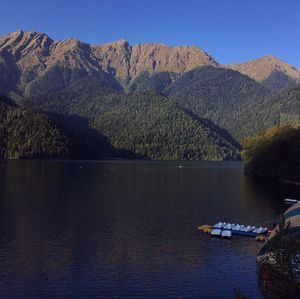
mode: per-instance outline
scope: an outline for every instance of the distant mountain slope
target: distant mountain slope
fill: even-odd
[[[239,146],[228,133],[213,124],[187,113],[171,100],[161,95],[151,91],[145,91],[132,94],[112,93],[100,93],[91,97],[86,93],[73,95],[69,93],[57,95],[51,99],[50,95],[46,98],[33,97],[25,100],[25,105],[34,109],[70,115],[77,115],[89,119],[91,127],[108,137],[115,148],[126,150],[147,158],[160,160],[165,159],[169,160],[180,159],[206,159],[211,160],[234,159],[239,157]]]
[[[10,92],[18,96],[23,96],[27,89],[35,89],[27,85],[35,86],[35,81],[43,77],[48,78],[49,74],[60,69],[80,74],[99,73],[102,78],[106,77],[112,86],[117,86],[116,81],[126,89],[136,78],[143,77],[145,73],[149,74],[149,78],[158,73],[167,73],[179,75],[201,66],[220,66],[213,58],[200,48],[193,46],[182,46],[172,47],[162,44],[145,44],[132,46],[127,41],[122,40],[102,45],[90,45],[73,38],[60,41],[55,41],[43,33],[18,31],[0,37],[0,92]],[[285,88],[300,82],[300,72],[289,64],[270,55],[261,58],[238,64],[231,64],[224,66],[238,71],[248,76],[270,88],[276,90]],[[68,84],[68,75],[63,74],[64,78],[59,87]]]
[[[284,91],[277,95],[275,102],[274,100],[275,104],[272,107],[273,112],[276,109],[278,112],[287,114],[297,116],[299,122],[300,124],[300,87],[299,85]],[[283,122],[286,120],[282,119],[282,115],[281,116],[281,122]]]
[[[171,72],[181,74],[194,68],[205,65],[217,65],[217,62],[205,52],[199,48],[194,46],[184,46],[172,47],[162,44],[145,44],[141,45],[136,45],[132,47],[132,51],[130,65],[130,77],[135,78],[147,70],[150,74],[158,72]]]
[[[246,128],[252,128],[247,135],[246,133],[246,137],[251,136],[266,130],[274,126],[284,125],[288,125],[296,127],[300,126],[300,86],[297,85],[293,87],[283,91],[279,93],[275,93],[267,94],[262,100],[260,104],[258,104],[256,108],[249,111],[246,116],[247,123]],[[240,123],[239,119],[237,122]]]
[[[268,87],[272,89],[277,90],[283,89],[300,82],[300,71],[294,67],[283,61],[271,55],[268,55],[258,59],[250,60],[246,62],[238,64],[231,64],[227,65],[228,68],[236,70],[246,75]]]
[[[0,97],[0,158],[49,158],[84,159],[123,158],[144,158],[140,155],[137,155],[129,151],[118,149],[113,147],[107,137],[103,136],[100,132],[90,127],[88,119],[80,116],[52,113],[45,113],[47,109],[39,109],[44,113],[38,113],[33,105],[28,105],[29,109],[15,105],[11,101],[4,97]],[[25,106],[26,101],[21,103]]]
[[[85,44],[73,38],[61,41],[54,41],[45,34],[41,33],[17,31],[6,35],[0,38],[0,88],[8,82],[3,73],[13,74],[14,78],[14,85],[9,88],[20,96],[25,95],[28,89],[33,90],[36,84],[42,78],[49,78],[49,71],[52,77],[54,71],[58,76],[54,86],[60,88],[67,85],[70,75],[65,74],[65,70],[75,74],[75,76],[92,73],[99,74],[103,79],[105,73],[107,81],[111,81],[111,85],[116,86],[115,79],[125,87],[132,80],[145,72],[152,74],[158,72],[172,72],[180,74],[198,66],[207,65],[218,65],[213,58],[199,48],[192,46],[169,47],[162,44],[149,44],[132,46],[123,40],[100,46]],[[59,74],[59,70],[64,70],[64,73]],[[7,92],[2,87],[2,92]],[[9,57],[9,61],[3,57]]]
[[[10,105],[8,102],[0,98],[0,158],[61,158],[69,156],[69,141],[67,137],[50,119],[43,115],[31,112],[25,109]]]
[[[14,62],[11,55],[5,51],[1,51],[3,52],[0,52],[0,91],[2,94],[6,94],[17,91],[17,86],[20,74],[20,72],[17,66]]]
[[[129,86],[128,89],[129,92],[134,92],[138,91],[149,90],[156,91],[160,93],[163,93],[165,89],[171,85],[180,75],[170,72],[163,72],[153,73],[152,75],[147,72],[145,72],[139,76],[132,81]]]
[[[289,88],[275,92],[270,91],[249,78],[238,73],[226,72],[225,69],[220,67],[216,68],[207,66],[195,69],[180,76],[176,76],[171,73],[158,73],[151,76],[145,74],[135,79],[130,87],[134,90],[154,90],[167,95],[178,103],[185,109],[199,116],[212,120],[222,127],[226,128],[238,141],[247,136],[251,136],[262,130],[265,130],[275,125],[285,124],[296,125],[300,125],[300,84],[294,84]]]
[[[110,104],[110,108],[94,117],[94,127],[97,128],[107,136],[108,136],[115,147],[129,150],[144,155],[149,158],[153,159],[176,160],[180,159],[199,160],[214,160],[235,159],[239,156],[236,143],[221,134],[218,130],[201,119],[193,116],[179,108],[174,102],[163,96],[152,92],[144,92],[112,99]]]
[[[250,78],[235,71],[228,69],[217,67],[208,66],[198,68],[184,74],[165,91],[167,95],[185,109],[200,117],[210,119],[220,126],[228,130],[235,139],[240,140],[249,134],[256,132],[256,122],[248,122],[248,115],[259,110],[265,98],[269,93],[269,90]]]
[[[127,41],[123,40],[103,45],[90,45],[73,38],[55,42],[45,34],[19,31],[0,37],[0,91],[13,99],[16,104],[30,110],[47,114],[46,118],[55,122],[71,144],[68,157],[77,158],[129,157],[159,159],[229,159],[238,157],[239,143],[244,137],[252,135],[279,122],[298,122],[297,90],[298,70],[271,56],[242,64],[223,67],[204,51],[194,46],[169,47],[162,44],[148,44],[131,46]],[[294,86],[284,93],[274,92],[286,86]]]
[[[268,128],[274,125],[285,125],[300,126],[300,86],[298,85],[293,87],[276,94],[270,95],[267,97],[262,108],[262,111],[266,111],[265,116],[261,121],[264,129]]]
[[[184,46],[172,47],[162,44],[140,44],[132,46],[125,40],[119,40],[119,41],[100,46],[92,45],[91,47],[93,55],[99,62],[99,64],[104,71],[114,76],[122,82],[127,82],[136,78],[145,72],[151,74],[159,72],[172,72],[180,74],[199,66],[206,65],[217,65],[217,62],[210,56],[200,48],[193,46]]]

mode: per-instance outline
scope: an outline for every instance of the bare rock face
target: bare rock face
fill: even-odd
[[[206,53],[197,47],[191,46],[169,47],[162,44],[150,44],[131,46],[126,40],[121,40],[103,45],[91,45],[83,43],[78,40],[73,38],[60,41],[54,41],[45,34],[41,33],[17,31],[6,35],[0,38],[0,55],[4,53],[8,53],[12,56],[15,63],[21,74],[20,79],[19,86],[22,90],[30,82],[45,74],[50,68],[55,67],[69,68],[90,71],[103,71],[112,76],[125,85],[138,76],[147,71],[150,75],[157,72],[167,71],[181,74],[196,67],[206,65],[217,65],[216,61]]]
[[[134,78],[146,71],[150,74],[157,72],[164,72],[166,71],[181,74],[194,68],[206,65],[217,65],[216,61],[201,49],[194,46],[181,46],[172,48],[162,44],[145,44],[143,45],[137,45],[132,48],[132,53],[130,63],[130,74],[131,78]]]
[[[193,46],[184,46],[172,48],[162,44],[149,44],[130,46],[126,40],[120,40],[119,41],[101,46],[92,46],[93,54],[98,60],[103,70],[114,75],[117,79],[126,81],[134,79],[143,73],[147,71],[150,75],[157,72],[173,72],[179,74],[190,70],[196,67],[206,65],[217,65],[217,62],[205,52],[198,48]]]
[[[76,39],[73,38],[61,41],[56,41],[51,45],[50,54],[46,62],[47,68],[55,66],[59,66],[65,68],[71,68],[88,71],[93,70],[98,70],[99,66],[92,54],[91,49],[89,45],[81,42]]]
[[[35,68],[37,73],[45,69],[45,62],[50,54],[50,48],[53,41],[47,35],[34,32],[28,32],[18,31],[13,33],[8,34],[0,38],[0,52],[7,51],[13,55],[16,62],[22,71],[29,71]]]
[[[93,55],[97,60],[99,65],[104,71],[122,81],[128,81],[130,78],[130,63],[132,48],[126,40],[120,40],[115,42],[103,45],[92,45],[91,47]]]
[[[271,78],[277,76],[278,80],[280,76],[282,81],[283,79],[298,82],[300,81],[300,71],[294,67],[283,61],[271,55],[267,55],[258,59],[250,60],[246,62],[238,64],[231,64],[227,65],[227,67],[238,71],[250,77],[258,82],[264,83],[265,82],[270,82]]]

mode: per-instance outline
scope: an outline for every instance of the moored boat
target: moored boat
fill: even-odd
[[[226,222],[219,222],[212,227],[214,228],[220,229],[223,228],[226,224]]]
[[[237,235],[247,236],[250,237],[265,236],[268,232],[267,228],[265,228],[259,227],[261,228],[256,228],[253,226],[246,226],[248,227],[243,226],[240,230],[232,230],[232,234]]]
[[[237,235],[245,236],[249,237],[253,237],[262,236],[267,234],[267,232],[263,233],[258,233],[251,231],[252,232],[240,231],[232,231],[232,234]]]
[[[221,235],[222,238],[225,238],[230,239],[232,235],[232,231],[230,230],[224,230],[226,229],[222,230]]]
[[[210,233],[212,237],[220,237],[221,235],[222,230],[220,229],[212,229],[211,233]]]
[[[245,227],[244,225],[240,230],[240,231],[247,232],[252,232],[255,228],[255,226],[251,226],[249,225]]]
[[[235,224],[228,223],[224,225],[223,228],[224,229],[229,230],[233,229],[232,228]]]
[[[203,225],[197,228],[199,229],[206,233],[210,233],[212,237],[227,237],[227,235],[231,237],[231,235],[238,235],[250,237],[264,236],[268,236],[268,232],[267,228],[265,228],[261,227],[257,228],[254,226],[249,225],[247,226],[238,224],[222,222],[219,222],[212,226],[212,227],[208,225]],[[230,231],[230,234],[227,232],[226,231]]]
[[[262,236],[266,235],[268,231],[267,228],[261,228],[263,227],[258,228],[257,227],[248,225],[248,226],[237,224],[231,224],[229,223],[224,226],[223,225],[223,229],[227,229],[231,230],[232,234],[237,235],[239,235],[251,237]]]

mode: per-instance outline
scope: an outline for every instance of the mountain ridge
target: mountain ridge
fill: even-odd
[[[251,64],[245,69],[249,72],[263,67],[265,77],[254,79],[242,72],[220,64],[200,48],[193,46],[170,47],[163,44],[130,45],[125,39],[102,45],[91,45],[74,38],[58,41],[53,40],[45,34],[19,31],[0,37],[0,92],[9,97],[18,105],[32,111],[41,112],[58,121],[72,142],[76,157],[83,154],[87,157],[114,155],[125,157],[141,157],[153,159],[238,159],[241,140],[279,121],[290,122],[298,122],[298,115],[292,115],[298,100],[298,90],[293,91],[293,95],[288,104],[290,109],[284,109],[284,98],[275,96],[279,90],[297,83],[297,70],[270,54]],[[278,71],[274,77],[272,71],[275,67]],[[85,153],[84,144],[89,144]]]
[[[229,68],[236,70],[249,77],[272,89],[278,90],[289,87],[292,83],[300,83],[300,70],[280,59],[270,54],[265,55],[265,56],[255,59],[248,60],[248,61],[236,64],[230,64],[224,65]]]
[[[58,66],[64,68],[74,68],[87,72],[104,72],[119,82],[125,89],[137,78],[147,72],[150,76],[162,72],[167,72],[179,75],[201,66],[211,65],[217,67],[224,67],[239,71],[267,87],[276,90],[284,89],[300,82],[300,70],[284,61],[269,54],[262,57],[235,64],[220,64],[210,55],[201,48],[196,46],[169,46],[163,43],[150,43],[131,45],[127,40],[122,39],[100,45],[84,43],[74,37],[62,40],[54,40],[46,34],[32,31],[27,32],[20,30],[0,37],[0,81],[1,79],[1,67],[14,63],[21,74],[17,81],[15,89],[21,96],[24,91],[26,84],[45,74],[51,67]]]
[[[147,70],[151,74],[156,72],[165,71],[175,72],[180,74],[193,68],[204,65],[219,65],[216,61],[203,50],[195,46],[184,46],[172,47],[162,44],[143,44],[131,45],[124,39],[102,45],[91,45],[80,41],[74,38],[56,41],[52,39],[47,35],[43,33],[31,32],[19,31],[10,33],[0,38],[0,54],[6,52],[10,54],[22,72],[31,72],[33,76],[39,76],[52,66],[57,65],[85,70],[86,71],[97,71],[102,70],[116,78],[119,82],[126,83],[135,78]]]

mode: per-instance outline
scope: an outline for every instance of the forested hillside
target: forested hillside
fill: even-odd
[[[76,92],[76,96],[71,93],[57,95],[52,99],[48,97],[33,97],[23,102],[26,106],[39,111],[71,115],[78,115],[89,120],[90,129],[93,129],[107,137],[115,148],[126,150],[146,158],[172,160],[181,159],[218,160],[239,158],[239,146],[227,132],[210,123],[182,110],[176,103],[164,96],[152,91],[145,91],[131,94],[113,93],[100,93],[90,98],[84,92],[80,97],[80,93]]]
[[[30,112],[28,110],[12,106],[2,99],[0,99],[0,157],[5,158],[66,158],[69,154],[69,141],[67,137],[50,119],[43,115]]]
[[[238,140],[257,132],[257,126],[258,120],[249,121],[249,117],[261,110],[265,97],[269,94],[269,90],[248,77],[238,72],[222,68],[208,67],[201,67],[193,70],[184,74],[165,91],[167,95],[185,109],[200,117],[210,119],[220,126],[228,130],[231,135]]]
[[[296,125],[300,123],[300,85],[294,84],[289,88],[279,92],[271,91],[255,81],[237,72],[218,67],[205,66],[195,69],[180,76],[172,76],[168,73],[160,73],[150,76],[146,74],[132,83],[136,90],[156,90],[166,95],[171,99],[178,103],[180,107],[202,118],[212,121],[221,127],[226,129],[234,137],[240,142],[246,137],[254,135],[275,125],[286,124]]]
[[[141,91],[148,90],[156,91],[160,93],[164,93],[165,89],[171,85],[179,76],[179,75],[174,73],[168,72],[161,72],[150,75],[147,71],[141,75],[133,80],[129,86],[128,90],[131,92]]]
[[[297,85],[293,87],[283,91],[273,96],[269,96],[265,104],[265,109],[269,109],[268,117],[267,121],[270,123],[274,123],[278,125],[282,125],[289,124],[295,126],[300,125],[300,86]]]
[[[84,138],[73,138],[74,144],[79,140],[86,140],[82,143],[87,145],[85,158],[97,158],[114,156],[159,159],[238,159],[239,141],[246,137],[284,121],[290,123],[292,118],[295,122],[299,92],[297,88],[277,94],[271,93],[253,80],[235,71],[221,68],[209,67],[202,67],[184,74],[172,82],[169,73],[159,74],[150,77],[146,74],[142,84],[136,84],[136,90],[140,89],[145,91],[124,93],[117,87],[113,86],[103,78],[91,73],[81,78],[73,79],[72,83],[65,87],[62,92],[38,94],[22,99],[20,104],[34,110],[49,113],[59,119],[62,127],[66,127],[67,120],[71,118],[73,122],[68,122],[68,134],[84,136]],[[160,94],[152,90],[162,90],[165,85],[169,86]],[[82,156],[85,150],[78,150],[76,156]],[[151,82],[146,79],[157,78]],[[122,155],[119,150],[125,150]],[[84,122],[84,126],[78,125]],[[294,111],[293,115],[288,113]]]
[[[31,111],[24,107],[17,106],[3,96],[0,100],[0,134],[1,138],[0,149],[0,158],[52,158],[75,159],[93,159],[116,158],[145,158],[140,155],[137,155],[130,151],[113,147],[108,138],[104,136],[98,131],[90,127],[89,120],[83,117],[72,115],[53,113],[39,113],[31,106]]]
[[[300,183],[300,128],[294,128],[290,126],[276,126],[251,138],[245,139],[243,143],[244,150],[243,151],[242,156],[245,161],[245,169],[246,173],[260,174],[272,178],[294,181]]]
[[[253,107],[253,108],[250,112],[245,119],[249,123],[244,127],[252,129],[247,131],[246,137],[254,136],[257,133],[265,131],[270,128],[274,126],[287,125],[296,126],[300,126],[300,86],[297,85],[293,87],[282,91],[278,93],[267,94],[259,105]]]
[[[175,103],[164,96],[151,92],[140,92],[132,95],[114,99],[110,104],[110,109],[98,114],[94,119],[93,126],[109,137],[113,145],[118,148],[123,148],[146,156],[152,159],[177,160],[213,160],[236,159],[239,157],[236,143],[232,142],[211,126],[205,123],[202,119],[193,116],[179,108]]]

